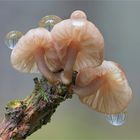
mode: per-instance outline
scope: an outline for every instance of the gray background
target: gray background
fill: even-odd
[[[80,0],[74,1],[36,1],[24,1],[26,0],[18,1],[8,1],[0,1],[0,113],[1,111],[0,117],[2,118],[4,111],[4,107],[7,102],[12,99],[18,98],[22,99],[32,91],[33,85],[32,78],[38,75],[24,74],[19,72],[15,70],[11,67],[10,60],[10,56],[11,50],[6,47],[4,43],[5,34],[12,30],[18,30],[24,33],[32,28],[37,27],[37,24],[41,17],[51,14],[59,16],[63,18],[68,18],[70,14],[73,10],[79,9],[83,10],[87,13],[88,19],[95,23],[96,26],[100,29],[103,34],[105,41],[105,58],[109,60],[113,60],[121,64],[125,70],[131,86],[133,90],[133,99],[128,109],[128,115],[127,119],[126,124],[120,127],[114,127],[109,124],[105,121],[104,115],[98,113],[81,104],[76,96],[71,100],[67,101],[60,106],[53,117],[51,123],[47,126],[45,126],[39,131],[27,139],[68,139],[72,140],[77,139],[81,139],[85,140],[90,139],[134,139],[140,139],[140,68],[140,1],[115,1],[111,0],[105,1],[101,0],[97,1],[84,1]]]

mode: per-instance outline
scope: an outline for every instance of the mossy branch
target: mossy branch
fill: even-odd
[[[61,83],[56,84],[58,85],[53,85],[48,82],[45,78],[40,78],[42,79],[35,78],[34,80],[35,86],[33,91],[30,96],[27,97],[23,100],[17,100],[11,101],[7,104],[6,109],[5,117],[3,121],[0,125],[0,140],[18,140],[25,139],[33,133],[49,122],[50,122],[52,116],[56,109],[60,104],[62,102],[66,100],[67,99],[72,98],[72,94],[71,85],[67,86]]]

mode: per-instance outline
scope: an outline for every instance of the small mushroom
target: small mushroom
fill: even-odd
[[[103,60],[103,56],[104,40],[102,35],[95,25],[87,20],[86,14],[82,11],[78,10],[72,13],[70,19],[64,20],[54,26],[51,32],[53,40],[57,43],[55,47],[59,58],[63,66],[64,71],[62,75],[62,81],[66,84],[70,83],[72,78],[72,74],[73,70],[78,72],[81,68],[91,66],[89,67],[94,67],[99,65],[101,64]]]
[[[57,69],[60,65],[60,63],[55,51],[50,32],[47,30],[43,28],[35,28],[37,29],[32,29],[27,32],[24,36],[22,36],[16,45],[11,54],[11,62],[14,68],[20,71],[25,72],[34,73],[38,72],[38,69],[50,82],[54,82],[58,80],[57,76],[51,71],[55,71],[59,70]]]
[[[74,91],[79,97],[82,103],[86,104],[90,107],[94,109],[99,112],[101,112],[107,114],[116,114],[121,112],[125,110],[127,107],[132,97],[132,91],[129,85],[124,72],[120,66],[116,63],[111,61],[104,61],[101,66],[94,68],[85,68],[81,70],[77,76],[76,83],[76,87],[75,85]]]

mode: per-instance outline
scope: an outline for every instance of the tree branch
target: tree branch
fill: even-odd
[[[0,140],[20,140],[25,139],[30,135],[39,129],[44,125],[51,121],[51,117],[60,103],[72,97],[72,94],[71,85],[67,86],[61,83],[59,83],[56,85],[52,85],[44,78],[38,80],[38,78],[34,78],[35,85],[34,89],[31,95],[23,100],[16,100],[12,101],[7,104],[6,109],[5,117],[1,124],[0,125]]]

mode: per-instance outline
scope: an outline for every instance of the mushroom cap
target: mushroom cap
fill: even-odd
[[[53,45],[51,35],[49,31],[43,28],[37,28],[29,30],[24,36],[23,35],[20,39],[13,50],[11,54],[11,62],[14,68],[20,71],[24,72],[37,73],[38,71],[38,69],[35,60],[35,56],[34,58],[35,53],[39,53],[39,51],[43,51],[44,53],[44,58],[50,70],[54,71],[57,70],[58,66],[59,64],[60,66],[59,60],[56,54],[56,52]]]
[[[103,56],[104,40],[102,35],[95,25],[84,18],[86,15],[81,18],[80,19],[78,15],[76,19],[76,15],[72,13],[71,17],[73,18],[65,20],[55,25],[51,32],[53,40],[55,41],[57,45],[56,46],[57,53],[62,63],[65,63],[67,55],[68,48],[71,44],[76,42],[77,46],[74,46],[78,48],[78,52],[75,64],[74,65],[73,69],[77,71],[84,67],[92,67],[97,66],[101,64],[103,60]]]
[[[104,61],[101,66],[94,68],[96,69],[90,68],[86,68],[81,71],[77,76],[76,84],[77,83],[81,83],[79,84],[82,88],[83,87],[92,82],[96,84],[96,79],[99,78],[102,80],[101,84],[97,90],[92,92],[89,88],[88,92],[90,93],[85,93],[84,96],[80,96],[80,93],[77,93],[82,103],[86,104],[90,107],[94,109],[99,112],[107,114],[116,114],[122,112],[127,107],[129,103],[132,98],[132,91],[129,85],[123,70],[122,69],[118,64],[111,61]]]

